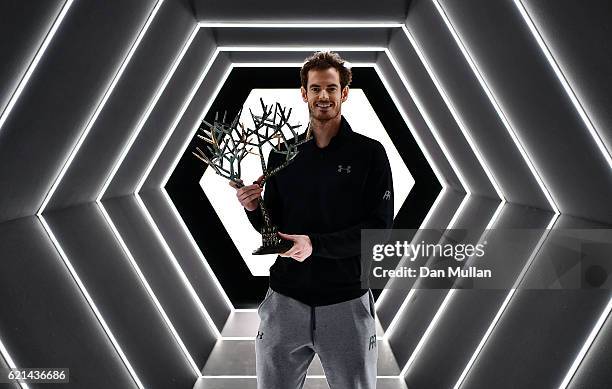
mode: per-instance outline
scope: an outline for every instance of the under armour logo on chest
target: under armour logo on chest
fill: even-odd
[[[258,332],[256,336],[256,339],[263,339],[263,332],[259,331]]]
[[[383,198],[385,200],[389,200],[391,196],[391,192],[388,190],[384,193]]]
[[[351,165],[347,165],[346,167],[343,167],[343,165],[338,165],[337,173],[338,172],[343,172],[350,173],[351,171]]]

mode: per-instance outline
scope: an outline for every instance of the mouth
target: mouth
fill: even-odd
[[[330,103],[317,103],[314,105],[318,108],[322,109],[326,109],[331,108],[332,104]]]

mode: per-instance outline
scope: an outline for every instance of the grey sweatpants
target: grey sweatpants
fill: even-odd
[[[311,307],[291,298],[269,289],[258,310],[261,321],[255,341],[258,389],[302,389],[305,380],[307,369],[316,353],[321,361],[330,389],[375,389],[376,383],[378,352],[377,354],[374,303],[373,297],[370,291],[355,299],[340,303],[316,307]]]

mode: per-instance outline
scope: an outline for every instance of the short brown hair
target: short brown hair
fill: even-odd
[[[311,70],[325,70],[329,68],[334,68],[339,72],[341,89],[350,84],[352,79],[352,72],[345,60],[340,57],[337,53],[326,51],[318,51],[306,59],[300,71],[301,85],[302,87],[307,88],[308,78],[308,72]]]

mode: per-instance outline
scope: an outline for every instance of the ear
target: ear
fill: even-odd
[[[349,92],[349,85],[345,86],[343,90],[342,89],[341,98],[342,102],[345,102],[347,100]]]
[[[303,87],[300,88],[302,98],[304,102],[308,102],[307,93],[306,89]]]

